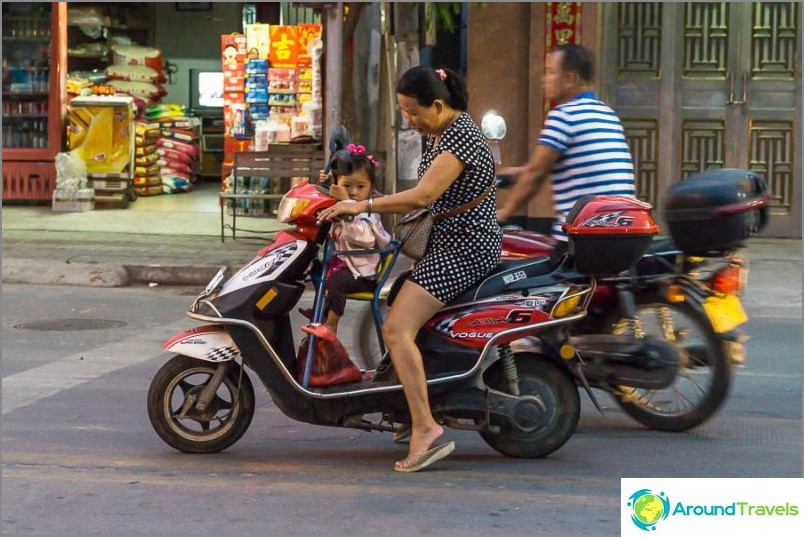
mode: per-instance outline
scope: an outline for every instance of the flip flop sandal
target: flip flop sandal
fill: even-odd
[[[423,453],[410,456],[402,461],[397,461],[394,466],[394,470],[398,472],[408,473],[417,472],[446,457],[454,451],[455,447],[455,443],[452,441],[437,446]]]

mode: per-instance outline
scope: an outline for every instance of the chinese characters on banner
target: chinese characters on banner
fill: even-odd
[[[298,35],[298,30],[296,26],[280,26],[270,25],[270,52],[269,57],[271,67],[296,69],[297,64],[297,60],[299,52]]]
[[[321,36],[322,32],[322,24],[317,24],[302,23],[297,26],[298,30],[298,66],[310,66],[313,62],[308,50],[308,45],[315,39]]]
[[[545,58],[556,46],[567,43],[581,43],[581,18],[582,2],[546,2]],[[553,104],[544,99],[544,112],[545,116]]]

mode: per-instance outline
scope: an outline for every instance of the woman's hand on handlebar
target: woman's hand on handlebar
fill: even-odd
[[[364,202],[340,201],[332,206],[321,211],[318,216],[318,220],[322,222],[327,221],[333,221],[335,218],[353,216],[365,211],[365,209],[361,210]]]

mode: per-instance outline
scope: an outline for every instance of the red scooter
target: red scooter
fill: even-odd
[[[423,354],[433,416],[447,427],[476,430],[493,449],[512,457],[543,457],[560,448],[572,435],[580,417],[578,385],[605,370],[606,377],[620,385],[636,388],[660,388],[671,383],[679,366],[679,355],[673,346],[658,338],[603,334],[571,341],[572,325],[584,319],[597,284],[596,275],[620,273],[640,259],[657,229],[650,215],[650,206],[627,198],[611,197],[585,201],[578,207],[571,236],[577,248],[557,266],[545,260],[524,259],[506,263],[433,316],[420,331],[416,343]],[[155,374],[148,393],[148,414],[154,430],[169,445],[180,451],[202,453],[222,451],[237,441],[248,428],[255,410],[253,387],[244,368],[250,368],[262,382],[279,409],[292,419],[313,424],[397,432],[400,423],[409,423],[407,402],[387,357],[355,382],[313,388],[308,381],[316,355],[298,356],[295,341],[304,334],[291,325],[289,313],[296,306],[309,279],[317,283],[313,322],[322,320],[326,304],[325,287],[328,264],[333,255],[361,255],[358,251],[337,252],[328,236],[330,224],[318,224],[317,213],[336,202],[323,187],[304,182],[288,191],[279,208],[279,220],[297,227],[279,233],[274,242],[227,280],[222,269],[193,303],[187,315],[203,325],[172,337],[163,347],[174,355]],[[587,223],[614,209],[624,217],[603,231]],[[511,343],[531,335],[539,337],[539,351],[516,349]],[[602,238],[617,255],[599,257],[598,250]],[[381,251],[384,261],[392,264],[400,246]],[[316,349],[316,337],[310,334],[308,349]]]

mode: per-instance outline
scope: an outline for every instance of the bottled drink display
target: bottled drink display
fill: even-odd
[[[48,106],[50,79],[51,3],[4,3],[2,25],[2,115],[3,119],[2,146],[8,148],[20,148],[35,149],[46,148],[48,144]]]

